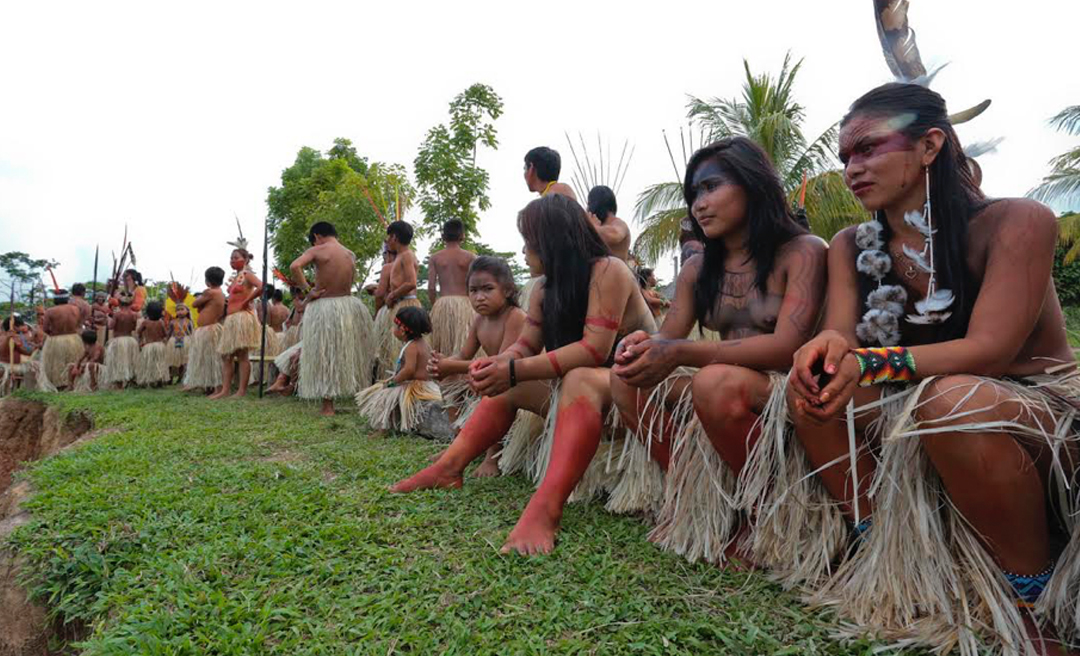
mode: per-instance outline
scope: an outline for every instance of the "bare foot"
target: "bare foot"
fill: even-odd
[[[497,477],[501,474],[497,458],[489,457],[484,458],[484,460],[478,468],[472,472],[471,476],[476,478]]]
[[[393,493],[408,493],[416,490],[440,488],[445,489],[458,489],[462,487],[463,482],[460,472],[456,473],[451,472],[438,465],[433,465],[422,470],[411,477],[398,482],[388,489]]]
[[[325,416],[335,416],[335,411],[332,399],[323,399],[322,406],[320,411],[320,415]]]
[[[511,532],[501,550],[503,554],[514,552],[526,556],[550,554],[555,546],[555,537],[558,530],[561,517],[561,512],[552,513],[538,507],[534,508],[531,501],[523,513],[517,524]]]
[[[235,399],[244,398],[246,395],[246,390],[242,391],[238,391],[231,396],[231,398]]]
[[[1024,623],[1024,627],[1035,653],[1041,656],[1069,656],[1079,653],[1069,649],[1060,641],[1053,627],[1048,627],[1040,629],[1032,617],[1031,612],[1021,609]]]
[[[209,399],[219,399],[224,397],[227,393],[225,389],[221,389],[213,393],[208,396]]]

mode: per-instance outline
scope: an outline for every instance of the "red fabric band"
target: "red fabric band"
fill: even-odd
[[[563,372],[558,362],[554,352],[549,351],[547,354],[548,359],[552,366],[557,377],[563,377]]]

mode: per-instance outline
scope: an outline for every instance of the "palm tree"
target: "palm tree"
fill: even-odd
[[[729,136],[745,136],[755,141],[770,155],[791,201],[797,200],[805,176],[806,181],[806,207],[814,233],[827,239],[844,227],[866,219],[866,212],[844,184],[833,157],[839,128],[835,124],[811,142],[802,132],[806,109],[794,99],[793,85],[803,60],[792,64],[789,52],[778,76],[774,79],[768,74],[755,75],[744,59],[745,78],[741,98],[729,99],[713,98],[706,100],[691,96],[687,105],[692,134],[695,128],[702,134],[698,146]],[[643,229],[635,245],[636,256],[647,261],[653,261],[677,247],[681,220],[687,214],[680,181],[654,184],[639,195],[635,209],[635,217]],[[676,177],[681,179],[681,172],[676,165]]]
[[[1050,160],[1052,170],[1037,187],[1030,191],[1028,195],[1037,200],[1044,202],[1060,201],[1069,204],[1080,201],[1080,145]],[[1080,105],[1066,107],[1048,122],[1057,130],[1073,135],[1080,135]]]

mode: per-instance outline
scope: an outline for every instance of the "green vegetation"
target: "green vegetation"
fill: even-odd
[[[395,496],[385,486],[424,464],[439,446],[415,437],[370,438],[353,413],[324,420],[302,402],[281,400],[212,402],[171,391],[134,391],[86,396],[37,396],[64,409],[91,408],[100,428],[120,429],[33,467],[29,474],[39,492],[29,503],[35,520],[12,536],[16,547],[32,561],[31,590],[62,618],[89,626],[86,654],[582,654],[870,654],[871,644],[842,645],[829,639],[830,620],[806,610],[759,575],[722,571],[705,564],[690,564],[645,542],[646,528],[638,519],[608,515],[597,504],[570,506],[556,555],[531,560],[497,554],[532,489],[519,477],[468,482],[464,490]]]

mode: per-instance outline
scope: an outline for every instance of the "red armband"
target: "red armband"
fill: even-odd
[[[548,359],[552,366],[557,377],[563,377],[563,372],[558,362],[554,352],[549,351],[547,354]]]
[[[619,322],[613,319],[606,317],[586,317],[585,321],[585,325],[594,326],[617,331],[619,327]]]

